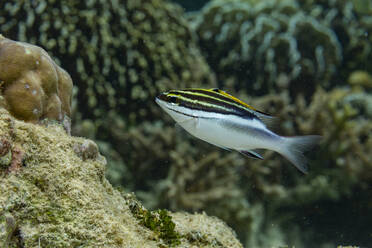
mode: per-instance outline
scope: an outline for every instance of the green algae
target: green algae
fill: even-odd
[[[132,195],[130,195],[131,201],[130,209],[132,213],[140,222],[144,226],[148,228],[156,234],[160,239],[164,240],[167,245],[172,246],[176,246],[181,243],[180,239],[181,235],[175,231],[175,224],[172,220],[172,218],[165,209],[153,211],[146,210]],[[129,198],[127,195],[127,199]]]

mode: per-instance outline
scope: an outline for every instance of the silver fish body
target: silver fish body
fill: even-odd
[[[306,160],[303,154],[304,151],[310,148],[319,141],[320,136],[310,136],[284,137],[276,134],[267,128],[267,123],[273,118],[265,114],[256,110],[245,103],[221,90],[215,89],[185,89],[187,90],[172,91],[164,93],[156,98],[156,102],[181,126],[188,132],[194,136],[209,143],[228,150],[235,150],[251,157],[262,159],[261,155],[252,150],[257,149],[267,149],[275,151],[281,154],[293,163],[303,173],[307,173]]]

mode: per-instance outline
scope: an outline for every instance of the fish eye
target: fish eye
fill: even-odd
[[[168,98],[170,103],[177,103],[177,97],[173,96],[171,96]]]
[[[217,88],[213,88],[212,91],[218,92],[221,91]]]

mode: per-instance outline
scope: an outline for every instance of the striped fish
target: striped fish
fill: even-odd
[[[273,122],[273,117],[257,110],[251,106],[229,94],[219,89],[186,89],[184,90],[172,90],[156,97],[157,104],[171,116],[175,121],[192,135],[209,143],[228,150],[235,150],[247,156],[259,159],[263,159],[263,157],[253,149],[268,149],[278,152],[286,158],[303,173],[307,173],[306,157],[302,154],[320,141],[320,136],[314,135],[306,136],[284,137],[276,134],[268,129],[268,125]]]

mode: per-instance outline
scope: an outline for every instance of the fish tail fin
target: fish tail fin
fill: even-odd
[[[284,137],[285,141],[284,144],[278,152],[291,162],[295,167],[305,174],[307,174],[307,160],[303,153],[309,150],[313,147],[318,144],[322,137],[317,135],[310,135],[306,136]]]

